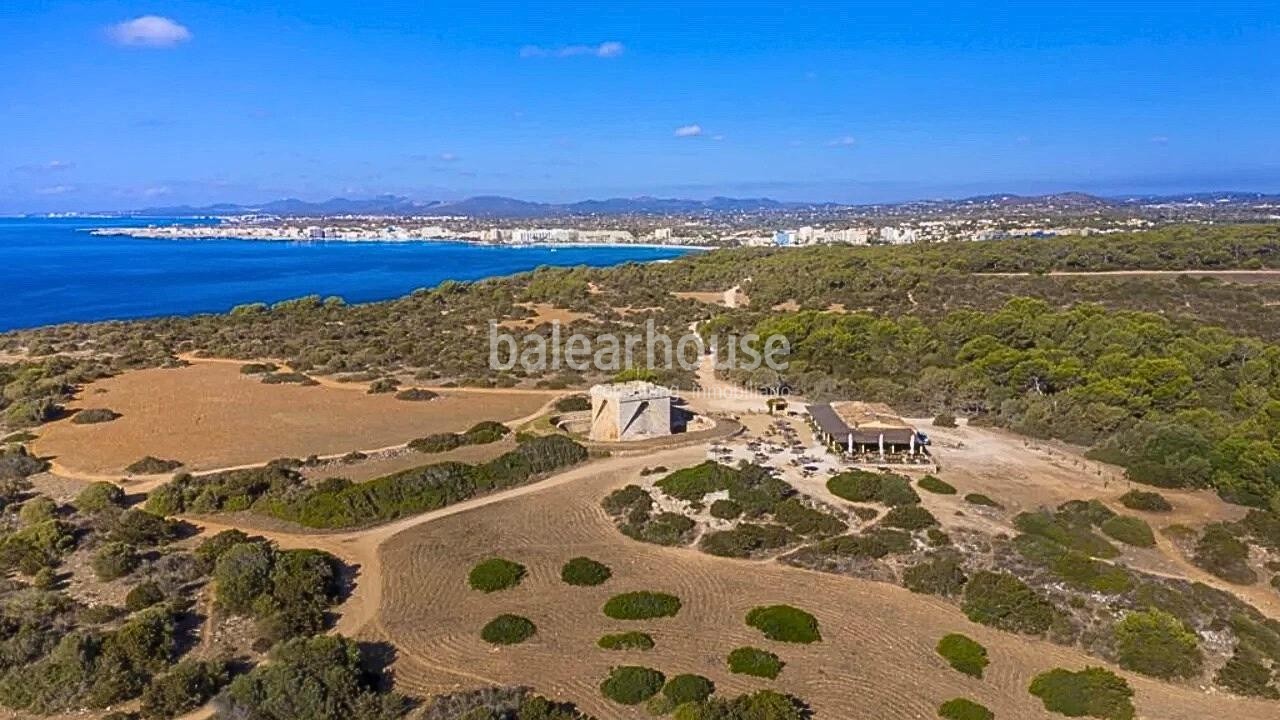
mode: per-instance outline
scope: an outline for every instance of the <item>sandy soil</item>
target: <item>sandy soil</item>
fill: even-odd
[[[969,623],[955,607],[889,585],[814,573],[778,565],[713,558],[688,549],[663,548],[632,542],[619,534],[597,504],[610,489],[636,480],[640,467],[660,463],[674,468],[701,460],[701,448],[691,448],[631,459],[614,459],[564,474],[575,481],[540,487],[519,502],[494,502],[482,512],[458,513],[407,529],[389,540],[379,555],[383,574],[378,622],[377,635],[395,640],[399,653],[394,669],[400,688],[421,695],[490,683],[521,683],[573,701],[603,718],[643,718],[646,712],[612,705],[601,697],[596,686],[613,664],[641,663],[673,673],[698,672],[714,679],[722,692],[733,693],[774,686],[809,700],[820,718],[931,718],[942,700],[963,694],[990,706],[1000,718],[1051,718],[1025,689],[1035,673],[1057,666],[1077,668],[1101,663],[1076,651],[995,631]],[[1141,717],[1196,720],[1206,715],[1244,719],[1275,717],[1275,704],[1217,696],[1130,676]],[[741,620],[752,606],[786,601],[809,610],[819,618],[825,641],[809,647],[766,641]],[[685,606],[678,617],[650,622],[608,621],[599,606],[614,593],[636,589],[666,590],[681,597]],[[978,682],[948,669],[932,650],[938,636],[962,630],[989,647],[992,663],[986,679]],[[468,590],[465,576],[476,561],[497,554],[524,563],[531,574],[518,588],[488,596]],[[723,659],[731,649],[749,643],[778,652],[789,665],[775,683],[728,674]],[[540,627],[537,637],[522,645],[494,650],[477,637],[480,626],[504,611],[527,615]],[[585,589],[567,586],[557,578],[560,565],[574,555],[588,555],[611,565],[615,576],[602,587]],[[648,653],[621,653],[596,649],[598,635],[624,629],[642,629],[653,634],[659,647]]]
[[[42,456],[53,456],[58,466],[70,473],[121,473],[124,467],[147,455],[183,461],[188,469],[199,470],[264,462],[274,458],[333,454],[393,446],[431,433],[464,430],[480,420],[510,421],[530,415],[547,403],[547,394],[449,389],[443,397],[427,402],[398,401],[390,395],[368,395],[358,387],[266,385],[254,377],[240,375],[236,363],[201,362],[184,368],[139,370],[97,382],[89,386],[72,408],[106,407],[123,415],[112,422],[77,426],[68,419],[45,425],[31,448]]]
[[[582,313],[562,308],[559,308],[547,303],[524,303],[520,305],[535,312],[534,317],[523,319],[507,319],[498,324],[503,327],[531,329],[545,323],[557,321],[562,325],[567,325],[575,321],[592,317],[589,313]]]

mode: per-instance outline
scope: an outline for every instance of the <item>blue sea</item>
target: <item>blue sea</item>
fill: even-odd
[[[226,311],[241,303],[278,301],[313,294],[339,296],[352,303],[390,299],[449,280],[472,280],[515,273],[543,266],[609,266],[631,261],[644,262],[675,258],[690,251],[681,248],[546,246],[502,247],[453,242],[328,242],[302,243],[237,240],[172,240],[90,235],[90,228],[210,222],[190,219],[0,218],[0,331],[67,322],[79,322]]]

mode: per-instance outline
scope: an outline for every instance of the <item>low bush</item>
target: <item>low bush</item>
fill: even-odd
[[[277,371],[279,368],[275,363],[247,363],[239,367],[239,373],[247,375],[258,375]]]
[[[1114,639],[1117,662],[1123,668],[1162,679],[1189,678],[1199,674],[1204,663],[1196,634],[1187,629],[1177,617],[1161,610],[1153,610],[1129,613],[1115,626]]]
[[[85,425],[90,424],[98,424],[112,421],[122,416],[121,415],[109,409],[103,408],[88,408],[75,413],[71,420],[73,424]]]
[[[727,660],[731,673],[774,679],[779,675],[785,665],[777,655],[768,651],[752,647],[740,647],[730,652]]]
[[[891,508],[881,520],[880,524],[887,527],[896,528],[910,531],[921,530],[938,524],[937,519],[924,507],[917,505],[905,505]]]
[[[481,633],[482,639],[489,643],[497,645],[509,645],[521,643],[533,636],[536,632],[535,624],[527,618],[511,614],[503,614],[493,619],[482,628]]]
[[[662,694],[675,706],[690,702],[699,703],[710,697],[715,692],[715,684],[708,678],[694,674],[681,674],[668,679],[662,689]]]
[[[1020,580],[1010,574],[983,571],[974,575],[965,586],[962,608],[969,620],[1012,632],[1040,635],[1047,631],[1055,619],[1055,610],[1051,604]]]
[[[408,443],[409,449],[423,453],[439,453],[455,449],[466,444],[463,435],[456,433],[437,433],[413,440]]]
[[[131,464],[125,468],[126,473],[133,475],[149,475],[169,473],[182,467],[183,463],[176,460],[172,460],[162,459],[151,456],[147,456]]]
[[[799,535],[824,537],[841,534],[848,530],[848,526],[843,521],[831,514],[808,506],[796,498],[789,498],[774,505],[772,512],[775,521],[785,526]]]
[[[468,577],[468,584],[472,589],[487,593],[508,589],[519,584],[527,572],[523,565],[501,558],[495,557],[484,560],[472,568]]]
[[[1229,526],[1223,523],[1214,523],[1205,527],[1203,532],[1193,551],[1192,559],[1195,564],[1218,577],[1233,583],[1244,585],[1252,584],[1257,581],[1257,573],[1248,566],[1249,551],[1247,544],[1236,537]]]
[[[225,663],[218,661],[205,661],[188,659],[180,662],[164,674],[154,678],[142,693],[141,710],[143,717],[158,720],[177,717],[198,708],[218,693],[229,682],[229,672]]]
[[[585,395],[573,395],[557,400],[554,407],[558,412],[576,412],[587,411],[591,409],[591,401],[589,397]]]
[[[1160,493],[1140,490],[1130,490],[1120,497],[1120,501],[1125,507],[1136,510],[1150,512],[1170,512],[1174,508]]]
[[[709,554],[724,557],[746,558],[756,554],[785,547],[796,540],[796,536],[789,530],[781,525],[744,523],[729,530],[709,532],[703,535],[698,546],[701,550]]]
[[[950,484],[931,474],[923,476],[917,483],[917,486],[926,491],[936,494],[949,495],[953,495],[957,493],[957,489]]]
[[[1015,527],[1022,532],[1043,537],[1067,548],[1076,550],[1092,557],[1111,558],[1119,556],[1119,550],[1102,537],[1092,531],[1090,522],[1082,519],[1081,512],[1052,514],[1045,511],[1020,513],[1015,519]]]
[[[316,380],[302,373],[296,372],[268,372],[260,376],[260,381],[265,384],[296,384],[306,386],[315,386],[319,384]]]
[[[331,634],[283,642],[271,650],[269,660],[233,680],[219,700],[221,716],[262,720],[391,720],[402,716],[409,708],[407,701],[396,694],[377,690],[382,678],[367,670],[360,648],[355,641]]]
[[[955,416],[949,413],[940,413],[934,417],[932,422],[933,426],[945,428],[953,428],[957,427],[957,421]]]
[[[890,473],[876,473],[860,470],[853,470],[831,477],[827,483],[828,490],[838,497],[853,502],[877,502],[890,506],[911,505],[921,502],[919,497],[906,477]]]
[[[19,511],[19,520],[24,525],[29,526],[55,519],[58,509],[57,503],[47,496],[37,495],[24,502]]]
[[[113,580],[127,575],[137,568],[141,561],[134,546],[120,542],[110,542],[101,547],[95,554],[91,564],[98,579],[105,582]]]
[[[973,640],[961,634],[955,633],[944,636],[938,643],[936,649],[939,655],[946,659],[952,668],[967,675],[981,679],[984,673],[985,668],[989,663],[985,647]]]
[[[817,619],[810,613],[788,605],[754,607],[746,616],[746,624],[759,630],[769,639],[776,641],[807,644],[821,640]]]
[[[399,381],[393,378],[380,378],[370,383],[367,389],[367,394],[385,394],[397,391],[400,385]]]
[[[711,461],[706,461],[698,465],[675,471],[656,483],[657,487],[670,497],[692,502],[699,501],[708,493],[727,490],[731,481],[738,473],[733,468]]]
[[[613,516],[629,515],[635,512],[642,512],[646,514],[653,506],[654,502],[652,496],[641,486],[632,484],[619,489],[609,494],[601,503],[606,512]]]
[[[1135,547],[1150,548],[1155,546],[1155,537],[1149,525],[1144,521],[1138,518],[1125,516],[1116,516],[1103,522],[1100,526],[1101,531],[1106,535],[1116,540]]]
[[[613,596],[603,606],[603,613],[610,618],[622,620],[639,620],[672,617],[678,614],[682,606],[680,599],[673,595],[663,593],[646,591],[636,591]]]
[[[944,597],[954,597],[960,595],[968,579],[959,556],[954,552],[944,551],[936,553],[923,561],[905,569],[903,575],[903,583],[906,588],[913,592]]]
[[[654,647],[655,643],[651,635],[641,632],[635,631],[612,634],[607,634],[601,637],[597,642],[599,648],[612,650],[648,650]]]
[[[439,397],[438,393],[422,388],[410,388],[398,391],[394,396],[396,400],[416,402],[429,401]]]
[[[666,679],[663,673],[653,669],[637,666],[619,666],[611,669],[609,676],[601,683],[600,690],[605,697],[620,704],[629,705],[636,705],[649,699],[662,690]]]
[[[964,496],[964,500],[970,504],[998,509],[1003,509],[1003,505],[995,500],[986,495],[979,493],[969,493]]]
[[[155,581],[147,580],[132,588],[127,594],[125,600],[125,607],[130,612],[135,612],[152,606],[164,600],[165,596],[159,585]]]
[[[665,512],[651,515],[646,511],[635,510],[628,517],[627,521],[618,528],[624,535],[640,541],[667,546],[683,545],[691,540],[697,527],[695,521],[681,514],[673,512]]]
[[[586,557],[574,557],[561,568],[561,580],[568,584],[578,586],[596,586],[604,583],[610,578],[612,573],[610,568],[604,564]]]
[[[1280,691],[1273,682],[1273,673],[1260,654],[1244,646],[1237,646],[1231,657],[1214,676],[1214,683],[1235,694],[1248,697],[1257,697],[1275,700],[1280,700]]]
[[[805,720],[812,715],[803,702],[796,698],[769,690],[760,690],[730,699],[713,697],[700,703],[687,703],[675,709],[671,720]]]
[[[323,630],[328,623],[327,610],[341,595],[338,580],[339,563],[334,557],[318,550],[302,549],[281,551],[268,542],[251,540],[229,546],[219,554],[212,574],[217,602],[228,612],[254,618],[259,638],[273,643],[284,639],[314,634]]]
[[[938,716],[947,720],[993,720],[995,716],[991,710],[980,704],[964,698],[956,698],[945,702],[938,708]]]
[[[718,499],[711,504],[709,511],[711,516],[718,519],[729,520],[735,519],[742,515],[743,509],[739,504],[731,500],[725,499]]]
[[[1133,691],[1124,679],[1102,668],[1090,667],[1078,672],[1057,668],[1034,677],[1029,689],[1031,694],[1041,699],[1046,709],[1071,717],[1092,717],[1104,720],[1131,720],[1136,713],[1132,703]]]
[[[120,487],[113,483],[105,481],[91,483],[78,494],[73,502],[74,507],[81,512],[94,513],[111,508],[123,507],[125,503],[125,492]]]

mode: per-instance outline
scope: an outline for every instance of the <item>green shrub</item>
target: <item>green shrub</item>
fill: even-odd
[[[973,621],[1007,631],[1038,635],[1047,631],[1055,619],[1055,610],[1051,604],[1020,580],[1010,574],[982,571],[973,576],[966,585],[962,608],[968,618]]]
[[[395,399],[405,401],[416,402],[429,401],[439,397],[438,393],[422,388],[409,388],[400,391],[395,394]]]
[[[408,712],[408,704],[401,696],[376,690],[381,679],[367,670],[357,643],[341,636],[320,635],[285,642],[272,649],[268,660],[233,680],[219,701],[222,709],[219,713],[230,717],[260,720],[391,720]]]
[[[662,694],[675,706],[691,702],[697,703],[706,700],[715,692],[715,685],[710,679],[696,674],[681,674],[668,679],[662,689]]]
[[[145,456],[145,457],[131,464],[125,468],[126,473],[133,475],[149,475],[169,473],[181,467],[183,463],[179,461],[162,459],[151,456]]]
[[[986,495],[979,493],[969,493],[964,496],[964,500],[968,503],[976,505],[998,509],[1003,509],[1003,505]]]
[[[71,422],[75,424],[85,425],[90,424],[98,424],[112,421],[122,416],[121,415],[109,409],[103,408],[90,408],[79,411],[72,417]]]
[[[708,532],[702,536],[698,546],[703,552],[722,557],[734,557],[741,558],[750,557],[758,553],[785,547],[795,541],[795,536],[785,527],[772,524],[756,524],[744,522],[729,530]]]
[[[1238,695],[1276,700],[1280,700],[1280,691],[1273,683],[1273,672],[1258,653],[1243,646],[1237,646],[1233,654],[1214,677],[1214,683]]]
[[[1123,516],[1117,516],[1103,522],[1100,527],[1103,533],[1114,539],[1132,546],[1146,548],[1154,547],[1156,543],[1154,535],[1149,525],[1139,518]]]
[[[754,607],[746,616],[746,623],[762,632],[767,638],[777,641],[808,644],[821,640],[817,619],[809,613],[788,605]]]
[[[600,690],[605,697],[620,704],[629,705],[636,705],[649,699],[661,691],[665,683],[665,676],[660,671],[638,666],[619,666],[611,669],[608,678],[601,683]]]
[[[922,477],[917,483],[918,487],[931,493],[947,495],[953,495],[957,493],[957,489],[950,484],[931,474]]]
[[[1257,582],[1257,573],[1248,566],[1249,547],[1234,535],[1231,528],[1223,523],[1215,523],[1206,526],[1194,550],[1192,559],[1195,564],[1218,577],[1233,583],[1245,585]]]
[[[134,547],[126,543],[118,542],[109,542],[100,548],[95,554],[92,560],[92,567],[98,579],[105,582],[113,580],[127,575],[137,568],[141,561]]]
[[[932,424],[937,427],[948,428],[953,428],[957,427],[956,417],[949,413],[940,413],[934,417]]]
[[[682,605],[680,599],[673,595],[647,591],[637,591],[616,595],[609,599],[603,606],[603,613],[610,618],[622,620],[639,620],[672,617],[678,614]]]
[[[728,656],[728,665],[732,673],[772,679],[776,679],[785,665],[775,653],[752,647],[741,647],[732,651]]]
[[[1170,512],[1174,507],[1160,494],[1155,492],[1136,490],[1130,490],[1119,498],[1121,503],[1126,507],[1131,509],[1149,512]]]
[[[946,659],[953,669],[970,676],[981,679],[985,668],[989,663],[985,647],[962,634],[955,633],[944,636],[939,642],[936,649],[939,655]]]
[[[280,368],[275,364],[267,362],[268,363],[248,363],[239,367],[239,373],[247,375],[256,375],[274,372]]]
[[[38,495],[24,502],[19,511],[19,519],[23,525],[29,526],[39,524],[56,518],[58,506],[56,502],[44,495]]]
[[[395,392],[399,388],[400,382],[393,378],[380,378],[370,383],[367,389],[367,394],[383,394]]]
[[[147,580],[132,588],[125,597],[125,606],[128,611],[135,612],[152,606],[164,600],[166,596],[155,581]]]
[[[881,525],[910,531],[921,530],[928,527],[937,525],[938,521],[927,509],[918,505],[892,507],[880,522]]]
[[[648,650],[654,647],[655,643],[651,635],[642,632],[635,631],[604,635],[596,642],[601,649],[618,650]]]
[[[568,584],[578,586],[597,586],[607,581],[611,576],[611,570],[607,565],[585,557],[575,557],[566,563],[561,569],[561,580]]]
[[[742,515],[744,509],[737,503],[728,499],[718,499],[711,504],[709,511],[712,517],[725,520],[732,520]]]
[[[1029,689],[1030,693],[1041,699],[1046,709],[1071,717],[1092,717],[1104,720],[1131,720],[1136,713],[1131,701],[1133,691],[1124,679],[1104,669],[1090,667],[1078,672],[1073,672],[1059,668],[1040,674],[1033,679]]]
[[[768,690],[760,690],[755,692],[730,699],[717,698],[713,697],[700,703],[686,703],[676,708],[671,720],[804,720],[811,716],[803,702],[791,696]]]
[[[521,643],[536,634],[536,627],[532,621],[520,616],[509,614],[503,614],[493,619],[482,628],[481,637],[487,642],[497,645],[508,645]]]
[[[912,592],[947,597],[959,596],[968,580],[960,559],[956,553],[945,551],[934,554],[921,562],[905,569],[903,575],[903,585]]]
[[[1189,678],[1199,674],[1204,662],[1195,633],[1189,631],[1176,616],[1156,609],[1143,612],[1129,612],[1116,626],[1114,632],[1115,649],[1118,663],[1123,668],[1162,679]]]
[[[487,444],[498,441],[511,432],[509,428],[501,423],[493,421],[483,421],[470,427],[463,435],[467,443],[472,445]]]
[[[591,401],[589,397],[585,395],[573,395],[559,399],[555,403],[555,409],[560,412],[577,412],[586,411],[591,409]]]
[[[609,494],[601,503],[606,512],[613,516],[629,515],[634,512],[640,512],[647,513],[653,506],[654,502],[652,496],[642,487],[632,484],[619,489]]]
[[[408,443],[409,449],[423,453],[435,453],[444,452],[458,448],[466,444],[465,440],[462,435],[455,433],[437,433],[413,440]]]
[[[488,593],[508,589],[517,586],[526,574],[526,568],[522,565],[502,558],[494,557],[485,560],[476,565],[470,572],[468,578],[469,586],[473,589]]]
[[[800,535],[808,536],[815,535],[821,537],[842,534],[848,530],[846,523],[829,513],[809,507],[796,498],[790,498],[777,503],[772,510],[774,520]]]
[[[123,489],[113,483],[105,481],[99,481],[91,484],[84,488],[77,496],[73,502],[74,507],[81,512],[92,513],[112,508],[123,507],[126,497]]]
[[[177,717],[198,708],[218,693],[229,680],[229,673],[225,663],[218,661],[204,661],[189,659],[180,662],[164,674],[153,679],[143,692],[141,700],[141,710],[144,717],[158,720]]]
[[[671,497],[692,502],[699,501],[708,493],[728,490],[731,482],[737,475],[737,471],[727,466],[711,461],[706,461],[701,464],[673,472],[654,485]]]
[[[1092,557],[1111,558],[1118,556],[1120,552],[1114,546],[1091,530],[1089,521],[1083,520],[1079,510],[1074,514],[1053,514],[1042,511],[1021,513],[1015,519],[1015,527],[1023,533],[1038,535],[1068,548],[1080,551]]]
[[[920,499],[905,476],[889,473],[876,473],[860,470],[852,470],[834,476],[827,481],[827,489],[838,497],[853,502],[877,502],[890,506],[909,505],[919,503]]]
[[[945,702],[938,708],[938,716],[950,720],[994,720],[995,714],[984,706],[964,698],[956,698]]]

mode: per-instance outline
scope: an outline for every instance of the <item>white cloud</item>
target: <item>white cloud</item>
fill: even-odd
[[[74,168],[75,164],[71,162],[56,159],[46,163],[36,164],[29,164],[18,166],[15,170],[26,173],[35,174],[55,173],[69,170]]]
[[[832,147],[849,147],[856,144],[856,138],[847,135],[834,139],[827,144]]]
[[[535,45],[527,45],[521,48],[519,55],[523,58],[554,57],[561,58],[580,56],[591,56],[601,58],[613,58],[621,55],[626,51],[623,43],[616,41],[608,41],[593,45],[587,45],[581,44],[556,47],[546,47]]]
[[[697,124],[691,124],[676,128],[674,132],[675,137],[694,137],[702,135],[703,131],[702,127]]]
[[[169,18],[153,15],[147,15],[112,25],[107,28],[107,35],[115,43],[127,46],[172,47],[191,39],[192,34],[188,28]]]
[[[439,160],[445,162],[455,162],[461,158],[456,154],[451,152],[442,152],[438,157]]]
[[[1149,140],[1154,144],[1161,145],[1165,145],[1169,143],[1169,136],[1158,135],[1153,137]]]
[[[41,195],[60,195],[74,192],[76,188],[70,185],[56,185],[52,186],[39,188],[35,190],[36,194]]]

